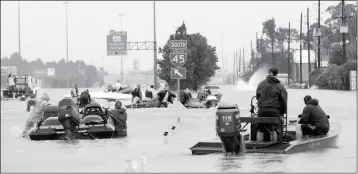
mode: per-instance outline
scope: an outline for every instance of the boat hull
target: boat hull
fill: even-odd
[[[309,150],[317,149],[332,148],[337,147],[337,141],[340,131],[340,124],[336,123],[331,125],[331,130],[328,135],[323,136],[307,137],[300,140],[295,140],[295,135],[295,131],[291,130],[287,133],[292,137],[294,137],[294,140],[286,143],[259,142],[253,141],[249,141],[249,133],[244,131],[245,147],[245,153],[259,153],[282,154],[289,154],[296,153],[305,152]],[[222,143],[219,138],[215,138],[210,140],[198,142],[197,144],[190,148],[193,155],[201,155],[217,153],[223,153]]]

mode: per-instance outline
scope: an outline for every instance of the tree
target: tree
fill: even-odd
[[[274,45],[276,38],[275,36],[276,32],[276,28],[275,19],[273,18],[268,20],[264,22],[263,23],[263,29],[262,33],[266,35],[269,39],[271,44],[272,58],[273,64],[275,64],[274,49]]]
[[[103,76],[97,76],[99,74],[95,66],[90,65],[86,65],[84,61],[80,61],[72,62],[73,61],[66,62],[65,59],[62,59],[58,62],[53,61],[44,63],[40,58],[34,61],[29,62],[25,60],[17,53],[14,53],[8,58],[5,57],[1,59],[1,64],[7,66],[17,66],[18,70],[17,74],[20,74],[22,72],[23,75],[30,75],[30,76],[34,75],[34,70],[39,69],[45,70],[48,68],[55,68],[55,77],[43,77],[47,79],[44,81],[52,87],[66,87],[68,79],[71,85],[75,83],[82,87],[88,87],[92,86],[97,82],[103,82]],[[2,79],[2,85],[7,82]],[[79,71],[84,70],[84,74]]]
[[[183,65],[187,70],[187,78],[180,81],[181,87],[184,88],[188,87],[197,90],[200,86],[205,84],[210,81],[210,77],[215,76],[215,70],[219,69],[218,64],[217,66],[218,58],[216,52],[216,48],[208,44],[206,37],[202,36],[200,33],[188,34],[186,26],[184,23],[176,30],[175,34],[171,34],[166,44],[164,45],[162,50],[163,54],[163,59],[158,61],[159,67],[159,77],[167,82],[170,86],[174,86],[177,82],[176,80],[171,80],[170,75],[170,70],[173,66],[170,62],[169,56],[171,51],[169,48],[169,40],[187,40],[187,57],[188,59],[185,65]]]
[[[133,69],[136,71],[140,70],[139,69],[139,63],[138,59],[134,59],[133,62]]]

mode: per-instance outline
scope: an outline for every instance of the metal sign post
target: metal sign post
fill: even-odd
[[[177,83],[178,97],[177,97],[179,102],[180,98],[180,79],[186,79],[186,68],[180,67],[186,64],[187,58],[187,41],[185,40],[170,40],[169,43],[169,47],[171,50],[170,57],[170,61],[175,67],[176,68],[171,68],[171,79],[177,79]]]

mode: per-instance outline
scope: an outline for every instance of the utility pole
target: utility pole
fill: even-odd
[[[20,20],[20,1],[18,1],[18,52],[21,57],[21,27],[20,23],[21,25]]]
[[[123,55],[120,56],[121,60],[121,83],[124,84],[123,77]],[[123,31],[122,18],[124,15],[125,14],[119,14],[120,18],[121,32]]]
[[[311,87],[311,75],[310,77],[311,69],[310,53],[310,36],[309,27],[310,29],[309,24],[309,8],[307,8],[307,39],[308,55],[308,86]]]
[[[241,59],[242,61],[241,56],[241,50],[240,48],[239,55],[239,61],[237,62],[238,64],[239,69],[238,67],[239,70],[239,73],[241,73]]]
[[[243,73],[244,75],[246,71],[245,70],[245,55],[244,46],[243,48],[243,60],[242,58],[243,62]]]
[[[302,84],[302,14],[301,12],[300,27],[300,72],[299,70],[300,76],[300,84]]]
[[[232,72],[233,76],[231,77],[233,78],[232,82],[234,86],[235,84],[235,72],[236,58],[235,54],[234,52],[234,57],[233,62],[234,60],[233,67],[233,74]]]
[[[290,27],[290,23],[289,21],[288,36],[288,73],[287,77],[288,83],[288,87],[290,84],[290,73],[291,75],[290,71],[291,73],[290,68],[291,64],[290,59],[290,38],[291,32]]]
[[[223,36],[221,36],[222,38],[221,37],[221,42],[222,56],[222,68],[221,68],[223,72],[224,70],[224,56],[223,43]]]
[[[237,66],[236,70],[236,74],[237,80],[239,76],[238,63],[237,65],[238,61],[238,56],[237,51],[235,51],[236,53],[236,68]]]
[[[154,69],[153,67],[154,75],[154,87],[156,91],[158,89],[157,84],[157,49],[156,34],[156,19],[155,4],[155,0],[153,3],[153,10],[154,26]]]
[[[346,33],[344,32],[342,32],[343,52],[343,60],[346,60],[346,36],[345,38]],[[342,11],[341,9],[342,13],[342,26],[345,27],[346,27],[346,17],[344,13],[344,9],[345,5],[344,0],[342,0]]]
[[[18,1],[18,51],[20,58],[21,56],[21,32],[20,17],[20,1]],[[23,65],[21,65],[21,76],[23,72]],[[10,68],[11,70],[11,67]]]
[[[253,66],[255,63],[253,52],[252,45],[252,39],[251,42],[251,62],[250,69],[252,72]]]
[[[68,63],[69,56],[68,45],[69,41],[68,43],[68,4],[69,2],[67,1],[63,2],[65,3],[65,12],[66,16],[65,14],[66,18],[66,62]],[[71,86],[70,85],[69,82],[70,84],[70,80],[68,77],[67,82],[67,87]]]
[[[318,47],[317,51],[318,53],[318,67],[320,70],[321,64],[321,54],[320,47],[321,43],[320,39],[321,35],[321,31],[320,16],[320,0],[318,0],[318,30],[319,34],[317,40],[318,38],[318,45],[317,43]]]

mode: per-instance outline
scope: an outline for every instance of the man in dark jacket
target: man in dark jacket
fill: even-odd
[[[266,79],[259,83],[256,92],[256,98],[258,102],[258,117],[281,117],[282,115],[287,113],[287,92],[284,86],[280,82],[277,78],[278,71],[276,68],[272,68],[269,70],[269,74]],[[271,124],[258,124],[258,128],[257,139],[259,141],[276,141],[274,140],[270,140],[270,133],[271,132],[277,135],[277,132],[273,131],[275,126]],[[267,131],[267,129],[271,131],[270,132]]]
[[[118,100],[115,104],[115,109],[113,109],[108,112],[108,116],[111,117],[114,123],[115,127],[115,136],[126,136],[127,134],[127,126],[126,122],[127,120],[127,116],[126,109],[124,108],[122,108],[122,103],[119,101]]]
[[[141,85],[138,84],[136,88],[133,90],[131,94],[132,94],[132,102],[137,103],[141,102],[142,100],[142,98]],[[133,100],[136,98],[140,99],[136,101]]]
[[[176,95],[172,93],[168,90],[168,87],[165,87],[165,89],[160,91],[160,92],[157,93],[158,99],[158,108],[161,108],[159,107],[164,106],[166,109],[168,106],[168,102],[173,104],[173,101],[175,97],[176,99]]]
[[[31,97],[32,93],[32,91],[28,84],[25,84],[25,90],[24,88],[25,93],[26,94],[24,94],[26,98]]]
[[[87,90],[83,91],[80,96],[79,101],[79,106],[80,108],[84,107],[88,104],[90,104],[92,100],[91,99],[88,88]]]
[[[190,99],[187,92],[184,90],[180,90],[179,97],[180,97],[180,101],[184,106],[188,106],[187,105]]]
[[[299,124],[301,124],[302,134],[305,135],[314,135],[312,136],[321,135],[326,135],[329,131],[330,126],[329,122],[328,117],[323,110],[319,105],[319,101],[316,99],[314,99],[310,96],[308,95],[304,97],[304,102],[306,105],[303,110],[302,114],[299,116],[300,120],[299,119]]]

